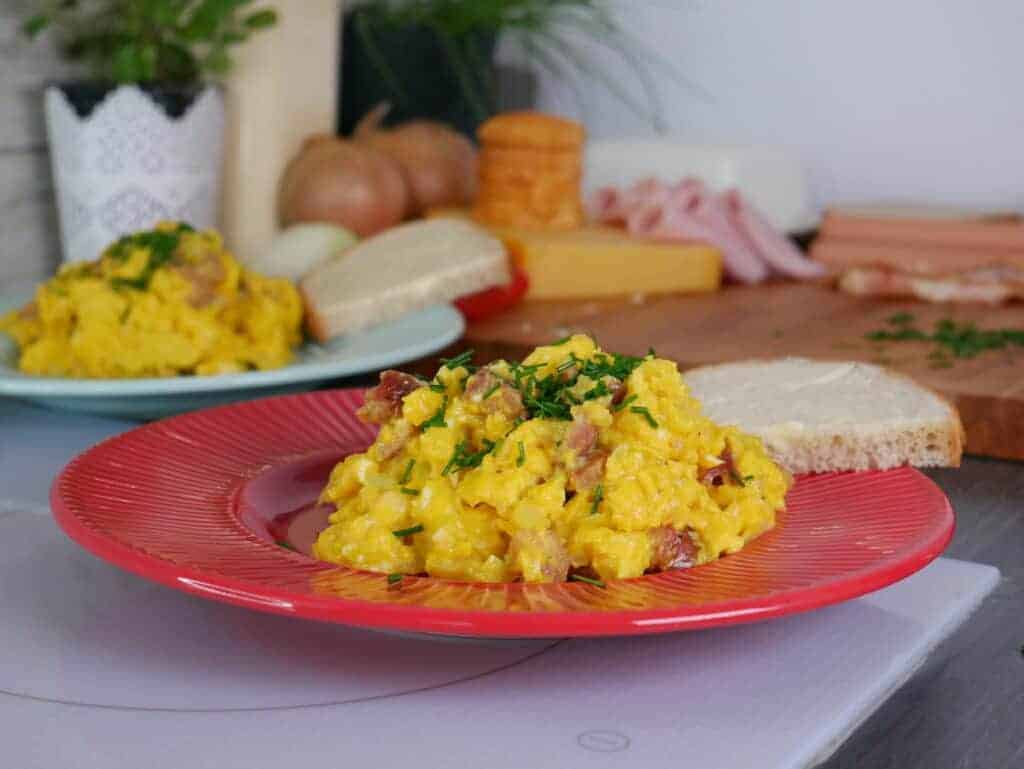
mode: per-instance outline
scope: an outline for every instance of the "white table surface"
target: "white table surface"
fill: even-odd
[[[1000,579],[995,568],[946,559],[886,590],[840,606],[756,625],[645,638],[549,642],[449,643],[408,639],[266,615],[203,601],[125,574],[81,551],[55,528],[46,505],[49,481],[64,462],[96,441],[131,426],[124,422],[51,413],[0,399],[0,699],[4,765],[21,769],[166,769],[185,767],[379,766],[524,768],[528,767],[673,767],[785,769],[811,766],[824,758],[924,661],[930,651],[968,617]]]

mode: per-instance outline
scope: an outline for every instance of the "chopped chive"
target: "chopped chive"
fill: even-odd
[[[906,325],[914,321],[915,317],[911,313],[905,312],[899,312],[887,318],[887,323],[894,325]]]
[[[738,474],[734,469],[730,469],[729,474],[733,482],[740,486],[745,486],[745,479]]]
[[[569,581],[573,581],[586,583],[602,589],[606,588],[606,584],[600,580],[591,578],[576,574],[571,574],[569,577]]]
[[[745,482],[749,482],[755,480],[755,476],[751,475],[747,475],[741,479]]]
[[[389,585],[394,585],[401,582],[404,575],[400,573],[390,573],[387,577],[387,581]]]
[[[410,479],[415,463],[415,459],[409,459],[402,474],[398,480],[399,485],[405,485]]]
[[[492,452],[498,444],[487,439],[483,439],[483,448],[475,452],[469,450],[467,441],[463,440],[457,443],[452,455],[448,462],[443,469],[441,475],[445,476],[454,469],[464,469],[477,467],[481,465],[486,455]]]
[[[290,550],[294,552],[298,552],[296,548],[288,542],[282,540],[276,542],[277,545],[285,549]]]
[[[590,515],[596,515],[604,496],[603,486],[602,484],[598,484],[595,489],[590,511]]]
[[[442,358],[441,361],[445,368],[450,370],[454,370],[460,367],[464,367],[468,368],[475,352],[473,349],[469,349],[454,357],[449,359]]]
[[[441,405],[436,413],[429,419],[421,424],[421,429],[424,431],[433,427],[446,427],[445,416],[448,401],[447,396],[445,396]]]
[[[424,527],[421,523],[404,529],[392,531],[393,535],[398,538],[403,538],[415,534],[420,533],[424,531]]]
[[[446,393],[446,387],[442,383],[438,382],[432,382],[429,386],[430,390],[437,393],[444,394]]]
[[[577,365],[578,361],[574,354],[570,354],[570,357],[568,358],[559,365],[556,370],[560,373],[564,372],[568,370]]]
[[[497,382],[488,389],[483,395],[482,400],[486,400],[497,391],[500,389],[502,382]]]
[[[634,394],[629,396],[621,402],[613,406],[612,409],[613,412],[618,412],[622,410],[637,400],[638,396]]]
[[[567,335],[551,343],[550,346],[560,346],[565,344],[571,340],[572,335]]]
[[[654,419],[647,407],[641,406],[633,406],[629,408],[631,412],[643,415],[646,420],[651,427],[657,429],[659,426],[658,422]]]
[[[519,468],[524,465],[526,459],[525,448],[523,441],[518,441],[518,454],[516,463]]]
[[[658,357],[657,356],[655,349],[653,347],[649,347],[647,353],[647,357],[654,358]]]
[[[456,463],[458,455],[460,444],[457,444],[456,448],[452,455],[441,471],[441,476],[443,477],[448,475],[454,467]]]
[[[421,491],[411,488],[403,487],[399,489],[401,493],[408,496],[419,496]]]

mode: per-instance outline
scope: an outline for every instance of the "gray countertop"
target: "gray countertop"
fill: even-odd
[[[833,757],[822,765],[823,769],[943,769],[947,768],[1020,769],[1024,766],[1024,569],[1024,464],[968,457],[961,468],[936,470],[927,473],[947,492],[957,513],[957,532],[947,555],[997,566],[1003,572],[1003,582],[970,621],[936,651],[926,665],[845,742]]]
[[[1000,586],[968,623],[936,650],[927,663],[844,743],[822,767],[869,769],[943,769],[947,767],[978,767],[984,769],[1022,769],[1024,760],[1024,591],[1024,464],[969,457],[962,468],[928,472],[950,497],[959,517],[956,535],[947,556],[998,566],[1005,578]],[[52,475],[53,456],[72,456],[119,426],[109,420],[80,416],[66,422],[47,413],[0,398],[0,503],[19,499],[42,507]],[[30,446],[18,438],[29,428],[34,432]]]

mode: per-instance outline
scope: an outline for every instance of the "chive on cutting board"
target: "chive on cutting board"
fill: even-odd
[[[931,342],[873,342],[864,338],[869,332],[891,327],[886,320],[898,313],[911,313],[916,326],[929,333],[939,319],[976,323],[979,328],[1024,328],[1024,308],[1019,304],[991,307],[976,305],[934,305],[929,303],[855,298],[819,284],[784,283],[753,287],[729,287],[715,294],[702,295],[535,302],[525,303],[497,317],[470,325],[465,339],[486,358],[516,355],[575,331],[593,333],[605,349],[631,354],[643,354],[653,346],[660,356],[676,360],[683,368],[753,358],[792,356],[837,360],[857,360],[886,365],[943,394],[959,408],[967,434],[968,453],[1024,460],[1024,346],[986,351],[971,359],[934,360]]]

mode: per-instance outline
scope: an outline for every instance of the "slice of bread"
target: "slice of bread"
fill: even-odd
[[[893,468],[905,464],[924,466],[959,466],[965,437],[958,413],[945,399],[901,375],[866,363],[814,361],[800,357],[774,360],[741,362],[703,367],[684,372],[684,379],[692,392],[703,404],[705,413],[718,423],[735,425],[761,438],[770,454],[792,473]]]
[[[457,219],[432,219],[402,225],[360,242],[337,257],[319,265],[302,279],[300,287],[306,307],[307,326],[312,336],[321,341],[393,320],[407,313],[452,300],[488,287],[509,282],[510,278],[505,248],[501,241],[471,222]]]

